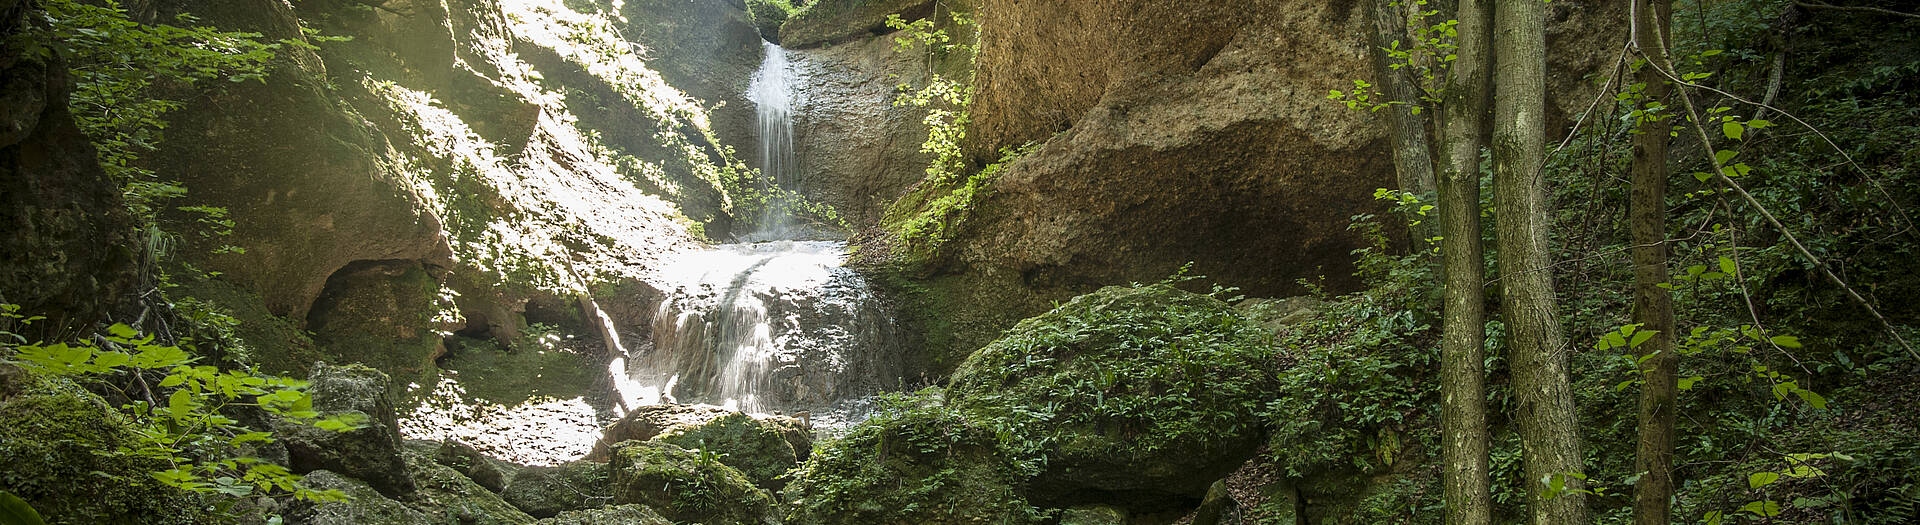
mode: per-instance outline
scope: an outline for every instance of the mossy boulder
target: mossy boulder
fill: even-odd
[[[444,522],[383,495],[365,482],[325,470],[317,470],[305,474],[305,483],[317,490],[338,490],[349,496],[349,500],[315,504],[297,500],[285,512],[286,523],[296,525],[354,525],[369,524],[392,525],[438,525]]]
[[[746,524],[779,524],[780,520],[775,513],[775,501],[769,493],[755,486],[744,473],[719,461],[717,454],[686,449],[673,444],[654,441],[628,441],[614,445],[609,465],[614,502],[618,504],[644,504],[658,511],[665,517],[676,522],[692,522]]]
[[[163,461],[123,452],[129,447],[141,446],[129,421],[99,397],[67,382],[33,378],[10,367],[0,366],[14,371],[7,383],[10,394],[0,398],[0,489],[24,499],[51,524],[131,523],[197,523],[201,518],[194,509],[200,508],[194,498],[154,479],[151,474],[171,467]]]
[[[786,484],[785,474],[800,462],[795,446],[786,439],[780,428],[742,413],[734,412],[699,425],[673,428],[652,439],[692,450],[710,450],[721,454],[720,462],[739,470],[757,486],[770,490],[778,490]]]
[[[364,417],[364,427],[340,433],[286,421],[277,421],[273,428],[288,451],[292,470],[301,473],[324,469],[361,480],[388,497],[402,498],[411,495],[417,488],[408,473],[397,428],[397,420],[388,389],[388,377],[380,371],[358,365],[335,366],[316,362],[308,379],[314,409],[325,415],[358,414]]]
[[[841,438],[825,442],[803,466],[783,495],[790,504],[789,522],[808,524],[920,523],[931,524],[993,523],[1014,524],[1039,522],[1040,513],[1023,498],[1024,480],[1036,466],[1016,460],[1021,455],[1006,448],[989,428],[943,406],[935,388],[914,396],[888,398],[879,414],[853,427]]]
[[[501,494],[504,500],[526,513],[539,518],[554,517],[568,511],[584,510],[606,506],[611,500],[607,463],[588,461],[577,461],[549,467],[526,467],[515,473]]]
[[[440,523],[455,523],[475,525],[515,525],[531,523],[536,519],[509,504],[498,495],[451,468],[436,463],[431,455],[410,451],[406,455],[408,473],[418,488],[414,498],[408,502],[415,508],[434,518]]]
[[[620,420],[608,426],[586,459],[596,461],[607,461],[611,445],[628,440],[649,440],[668,435],[688,435],[675,440],[688,448],[712,448],[732,455],[734,446],[759,447],[777,453],[779,447],[764,439],[768,433],[776,434],[789,445],[797,460],[804,460],[812,448],[812,436],[807,424],[793,417],[777,415],[752,415],[745,419],[731,418],[741,413],[710,405],[674,404],[638,406]],[[710,443],[704,447],[696,445],[702,438]],[[716,424],[721,426],[705,430],[700,428]]]
[[[780,29],[792,13],[793,8],[789,0],[746,0],[746,7],[752,21],[762,38],[777,44],[780,42]]]
[[[514,474],[518,470],[517,466],[486,456],[471,446],[450,439],[438,442],[408,440],[405,445],[408,449],[429,457],[437,464],[450,468],[490,491],[498,493],[503,491]]]
[[[417,261],[364,261],[351,264],[332,275],[307,316],[308,327],[315,333],[314,340],[337,362],[360,363],[379,370],[392,378],[389,388],[396,395],[404,394],[407,384],[422,382],[434,359],[444,352],[441,335],[434,328],[432,319],[439,310],[440,283]]]
[[[1079,297],[1045,314],[1025,320],[963,362],[951,380],[948,405],[979,420],[1001,421],[1046,455],[1046,468],[1032,480],[1034,500],[1053,506],[1112,503],[1137,513],[1189,508],[1205,494],[1209,486],[1251,456],[1263,437],[1261,410],[1283,366],[1267,332],[1216,298],[1163,284],[1107,288]]]
[[[672,525],[672,522],[645,506],[636,504],[628,504],[585,510],[568,511],[551,518],[538,521],[537,525]]]

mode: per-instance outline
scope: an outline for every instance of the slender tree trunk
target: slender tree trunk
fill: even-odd
[[[1642,331],[1654,331],[1654,335],[1636,349],[1636,353],[1653,355],[1640,363],[1644,382],[1641,390],[1636,462],[1636,470],[1642,473],[1635,487],[1634,518],[1639,525],[1670,524],[1678,356],[1674,349],[1675,318],[1670,292],[1659,285],[1668,282],[1665,196],[1668,179],[1667,152],[1672,126],[1671,120],[1646,118],[1640,121],[1633,140],[1629,217],[1635,280],[1633,318]],[[1636,80],[1644,85],[1642,108],[1654,102],[1665,104],[1671,88],[1659,70],[1670,70],[1667,45],[1671,11],[1671,0],[1633,0],[1634,45],[1650,64],[1636,72]],[[1663,111],[1660,116],[1672,116],[1672,111]]]
[[[1379,87],[1389,100],[1403,102],[1385,109],[1391,122],[1389,135],[1399,188],[1422,196],[1435,191],[1435,174],[1428,136],[1426,118],[1413,112],[1414,104],[1422,104],[1420,90],[1412,79],[1410,68],[1392,68],[1394,61],[1382,49],[1390,46],[1397,41],[1402,48],[1411,45],[1406,29],[1406,9],[1388,5],[1385,0],[1364,1],[1372,22],[1369,42],[1375,47],[1371,54],[1374,74]]]
[[[1510,361],[1517,411],[1515,418],[1522,440],[1531,522],[1537,525],[1574,525],[1588,522],[1584,494],[1567,490],[1549,500],[1541,483],[1548,478],[1563,479],[1570,488],[1585,488],[1568,474],[1583,472],[1582,450],[1569,378],[1568,351],[1556,314],[1548,236],[1547,198],[1543,171],[1545,148],[1545,3],[1538,0],[1494,0],[1495,90],[1492,147],[1503,315],[1512,337]]]
[[[1441,117],[1446,170],[1439,184],[1438,210],[1440,214],[1442,262],[1445,282],[1441,365],[1443,496],[1447,525],[1486,525],[1491,523],[1490,487],[1484,377],[1484,257],[1481,242],[1480,205],[1480,153],[1487,143],[1491,58],[1491,19],[1485,0],[1461,0],[1456,15],[1458,48],[1447,79]]]

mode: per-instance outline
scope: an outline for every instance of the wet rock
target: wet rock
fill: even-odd
[[[806,48],[839,43],[871,35],[892,32],[886,26],[887,15],[900,14],[905,20],[912,20],[926,16],[932,9],[933,0],[817,0],[814,5],[792,17],[780,29],[780,44],[792,48]]]
[[[607,464],[593,461],[577,461],[550,467],[528,467],[520,469],[514,474],[501,495],[504,500],[524,512],[538,518],[554,517],[564,512],[597,508],[608,505],[611,500],[610,485]]]
[[[586,510],[568,511],[551,518],[538,521],[537,525],[671,525],[672,523],[644,505],[628,504]]]
[[[1261,418],[1254,411],[1271,389],[1277,356],[1265,331],[1218,299],[1159,284],[1130,287],[1110,287],[1074,299],[1050,312],[1021,322],[998,340],[972,355],[955,373],[948,389],[949,403],[961,412],[992,420],[1006,420],[1026,433],[1022,440],[1045,443],[1046,468],[1032,479],[1031,498],[1062,508],[1086,504],[1114,505],[1138,514],[1188,510],[1218,480],[1250,457],[1263,437]],[[1031,416],[1032,407],[1049,407],[1046,417]]]
[[[364,418],[364,427],[343,432],[326,430],[282,420],[274,422],[274,432],[287,447],[293,471],[303,473],[324,469],[361,480],[382,494],[396,498],[408,497],[417,490],[414,481],[408,474],[386,376],[377,370],[357,365],[335,366],[317,362],[308,380],[314,409],[324,415],[357,414]]]
[[[932,156],[920,150],[927,137],[924,108],[895,103],[899,85],[923,86],[927,83],[928,69],[923,55],[896,51],[893,36],[876,36],[823,48],[791,51],[801,81],[801,100],[793,114],[796,188],[812,200],[833,206],[842,218],[856,225],[876,223],[894,199],[923,177]],[[946,66],[942,63],[942,75],[964,78],[963,65]]]
[[[628,441],[614,445],[609,465],[614,502],[620,504],[640,503],[655,509],[663,516],[676,522],[696,522],[776,525],[780,522],[772,496],[752,483],[742,472],[719,461],[718,455],[710,451],[695,451],[656,441]]]

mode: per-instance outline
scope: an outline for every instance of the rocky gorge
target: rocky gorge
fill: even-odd
[[[1380,113],[1329,100],[1329,91],[1384,84],[1369,38],[1378,6],[1346,0],[1208,2],[955,0],[0,0],[0,198],[9,228],[0,233],[0,465],[0,524],[27,506],[41,523],[542,524],[788,523],[1290,524],[1441,522],[1436,275],[1422,195],[1397,196],[1394,131]],[[1620,100],[1622,2],[1561,0],[1545,9],[1545,130],[1575,153],[1629,134],[1601,101]],[[1576,356],[1588,424],[1603,441],[1633,422],[1616,359]],[[1885,443],[1861,492],[1898,501],[1908,419],[1831,422],[1846,444]],[[1496,421],[1499,522],[1521,522],[1533,484],[1521,480],[1513,421]],[[1602,210],[1622,208],[1578,160],[1551,165]],[[1579,218],[1554,239],[1558,248],[1610,240],[1603,219]],[[1596,320],[1622,317],[1629,301],[1595,292],[1568,307]],[[1630,272],[1577,258],[1561,286],[1589,286]],[[1439,3],[1400,28],[1408,36],[1453,32]],[[1836,399],[1899,399],[1913,390],[1876,378]],[[1507,353],[1496,354],[1490,406],[1509,408]],[[1796,273],[1753,284],[1797,298]],[[1916,313],[1894,306],[1885,321],[1896,338]],[[1875,273],[1899,256],[1873,252],[1852,263]],[[1703,509],[1742,497],[1716,492],[1684,500]],[[1504,353],[1505,323],[1487,324],[1488,346]],[[1630,468],[1598,453],[1595,477]],[[1747,302],[1754,320],[1788,306]],[[1602,488],[1591,507],[1618,506]]]

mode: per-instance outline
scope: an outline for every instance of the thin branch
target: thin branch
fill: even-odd
[[[1804,8],[1816,9],[1826,9],[1848,11],[1858,11],[1871,12],[1896,16],[1920,19],[1920,14],[1915,14],[1879,8],[1863,6],[1839,6],[1818,2],[1810,2],[1802,0],[1794,0],[1794,4]]]
[[[1804,258],[1844,291],[1852,299],[1880,321],[1892,338],[1916,360],[1920,360],[1920,355],[1899,333],[1889,320],[1884,317],[1877,308],[1833,272],[1830,266],[1816,256],[1760,202],[1735,181],[1725,175],[1720,161],[1714,154],[1711,139],[1689,94],[1684,88],[1676,90],[1689,116],[1711,166],[1713,179],[1730,188],[1751,206],[1789,242]],[[1678,86],[1693,87],[1697,85],[1681,80],[1671,72],[1663,69],[1649,61],[1648,66],[1668,78]]]

